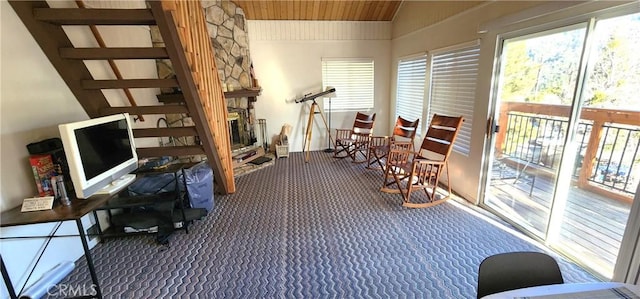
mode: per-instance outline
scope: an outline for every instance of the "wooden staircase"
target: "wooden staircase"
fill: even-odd
[[[228,127],[226,103],[218,75],[202,8],[199,1],[148,1],[148,9],[95,9],[73,8],[50,8],[46,1],[34,1],[10,0],[11,5],[90,118],[119,113],[128,113],[132,115],[185,114],[192,118],[194,126],[184,127],[134,129],[135,138],[152,137],[173,137],[196,136],[200,143],[192,146],[172,146],[137,148],[139,157],[182,156],[205,154],[214,172],[216,191],[224,194],[235,193],[235,187]],[[132,25],[157,26],[166,47],[142,48],[75,48],[63,30],[62,25]],[[170,59],[175,73],[175,79],[133,79],[95,80],[85,65],[85,60],[116,60],[138,59]],[[184,97],[184,103],[173,105],[111,107],[101,90],[109,89],[126,89],[131,88],[180,88]]]

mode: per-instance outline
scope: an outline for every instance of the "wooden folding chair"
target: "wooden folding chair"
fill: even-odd
[[[424,138],[419,151],[413,152],[408,143],[396,143],[392,145],[386,161],[384,181],[381,191],[389,193],[400,193],[403,198],[403,207],[422,208],[437,205],[449,199],[451,194],[451,183],[449,179],[448,160],[455,140],[463,122],[463,117],[454,117],[435,114]],[[444,197],[439,198],[436,193],[438,183],[444,167],[447,174],[448,194]],[[419,202],[410,201],[412,191],[423,189],[428,200]]]
[[[391,136],[372,136],[368,147],[367,164],[367,169],[384,169],[384,160],[387,156],[390,149],[391,145],[397,142],[410,142],[412,145],[418,129],[419,119],[414,121],[410,121],[398,116],[393,132]],[[379,167],[371,166],[375,163],[377,163]],[[414,150],[412,146],[410,150]]]
[[[336,136],[334,146],[334,157],[339,158],[351,157],[354,162],[366,162],[367,151],[376,115],[375,113],[369,115],[357,112],[352,129],[336,129]],[[359,154],[363,156],[363,160],[357,160],[357,155]],[[339,155],[344,152],[346,155]]]

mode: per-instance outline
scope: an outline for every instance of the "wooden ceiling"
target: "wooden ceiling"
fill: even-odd
[[[392,21],[402,1],[398,0],[376,1],[365,1],[357,0],[351,1],[345,0],[341,1],[335,0],[295,0],[291,1],[271,0],[232,0],[244,10],[245,15],[248,20],[297,20],[350,21]]]

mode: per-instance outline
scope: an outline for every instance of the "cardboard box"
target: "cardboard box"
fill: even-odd
[[[51,155],[47,154],[43,154],[41,155],[31,155],[29,160],[31,165],[39,196],[54,196],[54,192],[51,183],[51,178],[56,175],[56,171]]]

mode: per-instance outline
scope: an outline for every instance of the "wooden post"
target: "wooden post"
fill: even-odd
[[[500,106],[499,120],[498,121],[499,130],[496,136],[495,147],[495,156],[500,157],[502,156],[504,147],[504,142],[506,137],[508,121],[508,114],[510,106],[508,102],[503,102]]]
[[[581,167],[578,178],[578,186],[582,188],[588,185],[588,180],[592,173],[593,168],[595,163],[597,152],[600,142],[602,135],[604,122],[599,120],[595,120],[593,124],[586,150]]]

